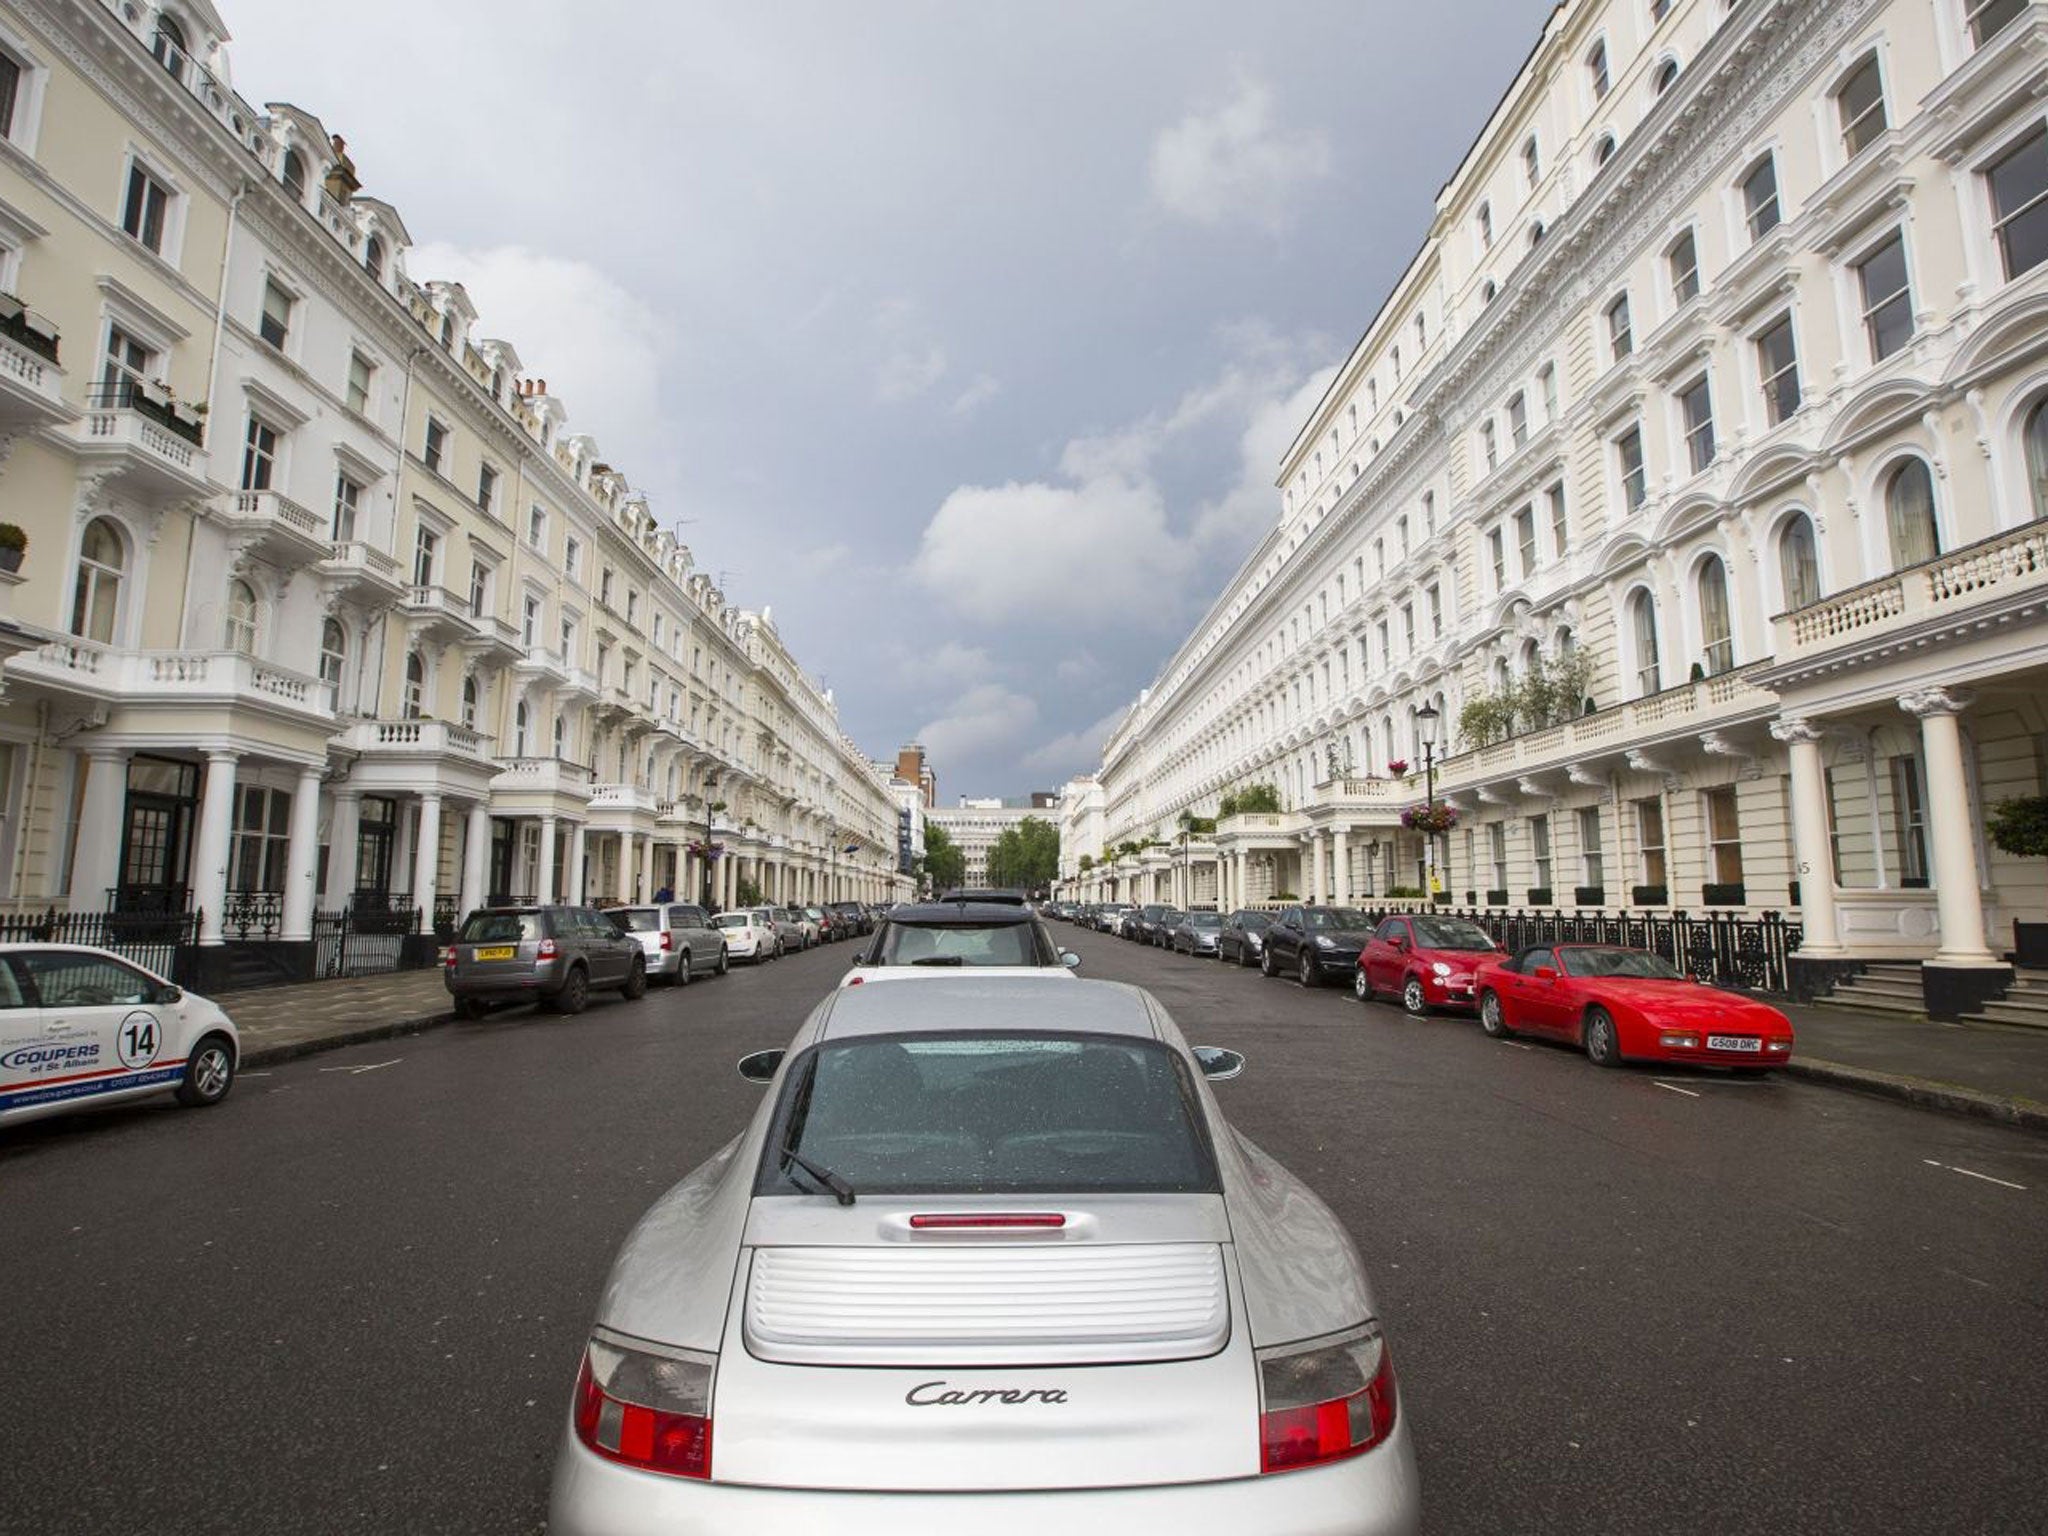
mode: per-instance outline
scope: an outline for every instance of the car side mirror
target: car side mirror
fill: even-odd
[[[160,1006],[174,1005],[182,1001],[184,997],[182,990],[175,985],[166,984],[157,989],[152,999],[153,1003]]]
[[[1535,979],[1541,981],[1553,981],[1557,979],[1558,973],[1554,967],[1544,966],[1539,966],[1533,973]]]
[[[1078,968],[1081,963],[1081,958],[1077,953],[1070,951],[1062,951],[1060,955],[1060,964],[1069,969]]]
[[[1192,1053],[1205,1078],[1218,1081],[1236,1078],[1243,1070],[1247,1060],[1241,1053],[1228,1049],[1212,1047],[1194,1047]]]
[[[739,1074],[745,1081],[765,1085],[772,1081],[785,1055],[785,1049],[772,1049],[752,1053],[742,1058],[737,1065]]]
[[[1395,937],[1389,941],[1395,952],[1406,953],[1409,948],[1409,941],[1401,937]]]

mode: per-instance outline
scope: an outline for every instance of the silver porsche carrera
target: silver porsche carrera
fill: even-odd
[[[1172,1531],[1177,1536],[1390,1536],[1419,1529],[1420,1481],[1386,1339],[1359,1256],[1340,1222],[1303,1184],[1228,1125],[1208,1085],[1243,1068],[1236,1052],[1190,1048],[1158,1001],[1137,987],[1058,975],[937,978],[917,987],[852,987],[827,996],[784,1050],[746,1058],[741,1074],[771,1088],[746,1130],[654,1204],[618,1253],[589,1338],[554,1473],[550,1530],[557,1536],[874,1536],[963,1531],[998,1536]]]

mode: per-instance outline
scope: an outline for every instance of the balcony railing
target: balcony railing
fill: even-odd
[[[88,392],[88,402],[97,414],[117,410],[129,410],[195,447],[203,447],[203,426],[195,413],[153,386],[124,378],[117,382],[96,386]]]
[[[59,364],[59,334],[53,322],[27,309],[23,301],[10,294],[0,293],[0,336],[5,336],[51,364]]]
[[[331,715],[330,689],[317,680],[278,667],[241,651],[151,651],[118,649],[83,640],[54,641],[9,663],[22,676],[69,683],[89,691],[158,702],[186,699],[226,699],[273,704],[324,716]]]
[[[352,749],[368,754],[450,754],[479,761],[490,760],[489,741],[483,733],[455,722],[423,718],[411,720],[378,720],[360,721],[350,728],[346,740]]]
[[[588,797],[594,778],[594,770],[589,766],[554,757],[513,757],[498,759],[499,772],[493,781],[494,788],[540,792],[557,792]]]

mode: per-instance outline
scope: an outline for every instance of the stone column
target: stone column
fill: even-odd
[[[1311,875],[1307,890],[1302,893],[1304,901],[1314,903],[1323,902],[1326,888],[1325,834],[1319,830],[1310,833]]]
[[[226,892],[238,753],[230,751],[209,751],[193,856],[193,901],[202,914],[199,941],[203,945],[223,944],[223,909]]]
[[[1341,826],[1333,829],[1334,901],[1337,905],[1349,905],[1351,901],[1351,884],[1350,859],[1347,830]]]
[[[464,914],[488,904],[489,857],[492,825],[487,802],[479,800],[471,804],[467,814],[462,881],[459,900]]]
[[[1248,850],[1240,849],[1234,853],[1234,863],[1233,884],[1236,905],[1240,907],[1248,906],[1249,901],[1249,889],[1248,876],[1249,854]]]
[[[1771,723],[1771,735],[1787,746],[1790,772],[1792,829],[1799,882],[1802,927],[1801,954],[1817,958],[1842,955],[1828,818],[1828,793],[1821,750],[1822,730],[1806,719],[1788,718]]]
[[[1987,947],[1967,781],[1957,715],[1970,703],[1970,694],[1958,689],[1926,689],[1901,696],[1900,707],[1921,720],[1927,795],[1927,831],[1941,940],[1932,963],[1949,966],[1989,966],[2001,964]]]
[[[432,931],[441,849],[441,795],[437,790],[421,794],[413,880],[413,900],[420,913],[422,933]]]
[[[334,790],[329,832],[329,856],[324,904],[332,911],[346,907],[352,898],[359,851],[360,809],[361,791],[349,785]]]
[[[618,863],[615,895],[621,902],[631,902],[634,897],[637,839],[630,830],[620,832],[618,840]]]
[[[119,859],[125,812],[128,750],[93,746],[83,756],[87,775],[71,871],[69,906],[73,912],[104,911],[120,878]]]
[[[568,901],[581,904],[587,897],[588,824],[580,821],[573,824],[570,835],[567,877],[569,882]]]
[[[556,852],[557,818],[550,814],[542,817],[535,899],[539,904],[547,904],[556,900]]]
[[[315,904],[318,857],[318,818],[322,767],[303,766],[299,776],[291,808],[280,940],[306,942],[312,938],[312,917]]]

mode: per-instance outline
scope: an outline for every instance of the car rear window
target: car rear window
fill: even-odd
[[[729,929],[744,928],[748,926],[751,920],[748,913],[727,913],[718,915],[713,921],[716,927]]]
[[[612,921],[628,932],[658,932],[661,925],[661,914],[657,908],[633,909],[614,909],[608,914]]]
[[[539,913],[476,912],[468,916],[458,940],[467,943],[513,943],[537,940],[545,935]]]
[[[895,965],[1026,966],[1041,963],[1029,924],[955,925],[892,924],[883,938],[878,963]]]
[[[1140,1192],[1217,1192],[1220,1185],[1190,1077],[1177,1055],[1159,1042],[1095,1036],[920,1035],[869,1038],[817,1047],[790,1077],[757,1184],[759,1194],[816,1194],[820,1183],[783,1153],[786,1148],[868,1193]]]
[[[1413,920],[1418,943],[1428,948],[1463,951],[1490,951],[1498,947],[1489,933],[1477,923],[1464,918],[1418,917]]]

